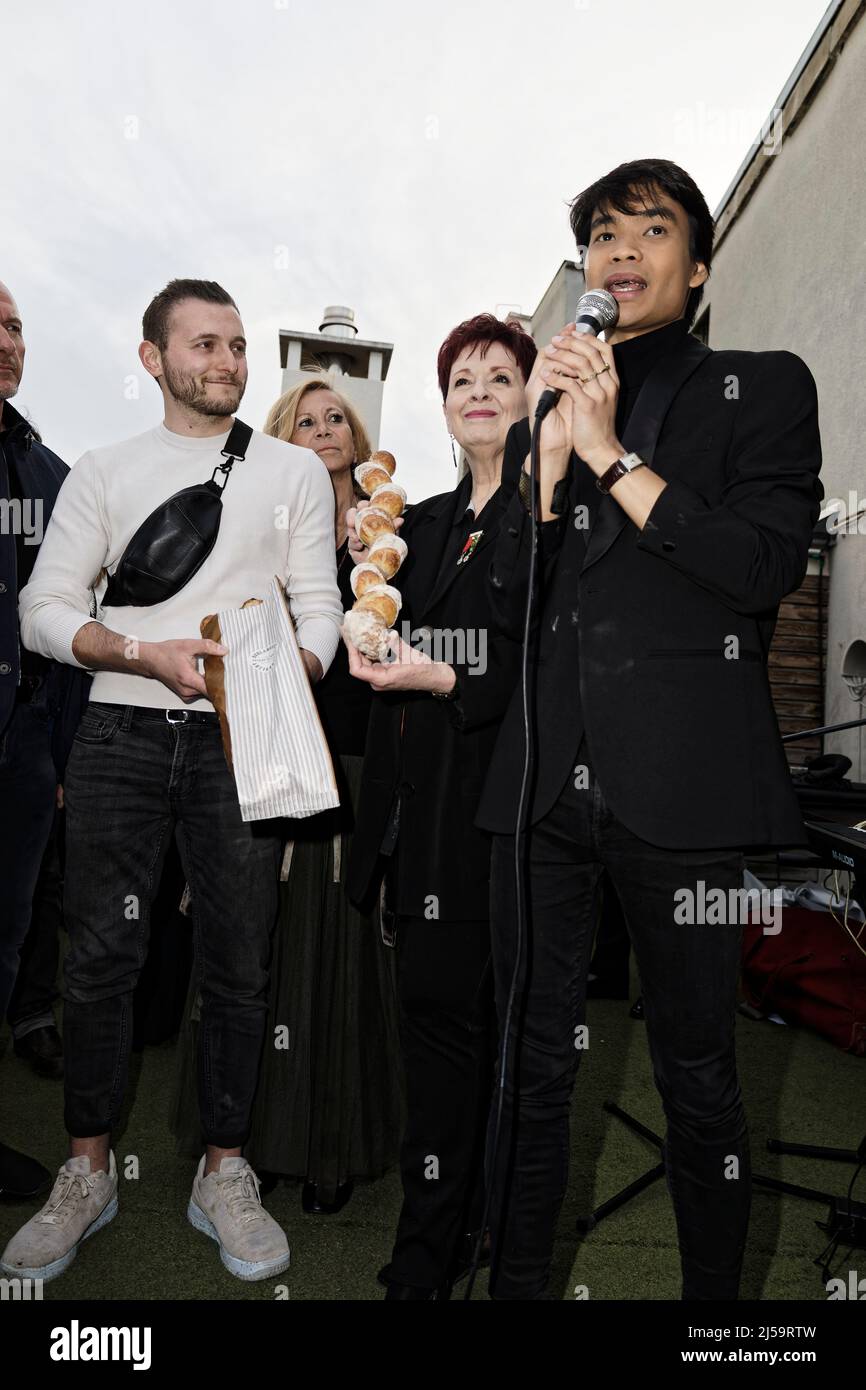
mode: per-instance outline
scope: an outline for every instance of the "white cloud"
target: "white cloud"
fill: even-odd
[[[278,329],[316,327],[326,303],[351,304],[361,336],[395,342],[383,411],[382,445],[393,449],[412,499],[453,486],[453,470],[439,402],[430,388],[439,343],[456,321],[507,302],[532,311],[560,261],[573,253],[565,204],[580,188],[624,159],[653,155],[678,159],[716,205],[824,10],[823,0],[792,0],[759,6],[740,0],[713,7],[675,0],[649,7],[640,0],[558,0],[535,7],[512,0],[442,0],[436,5],[328,0],[317,5],[269,0],[152,0],[146,5],[90,0],[75,6],[33,2],[4,17],[5,96],[12,127],[4,146],[2,278],[13,288],[25,318],[28,360],[19,401],[39,423],[47,442],[71,462],[85,449],[136,433],[158,419],[159,396],[143,375],[139,401],[125,399],[124,380],[137,371],[141,312],[153,293],[175,274],[218,279],[242,308],[250,344],[250,383],[241,414],[258,426],[280,388]],[[275,268],[274,247],[289,247],[288,269]]]

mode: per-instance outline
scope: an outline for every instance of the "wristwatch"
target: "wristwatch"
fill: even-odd
[[[645,461],[637,453],[631,452],[616,460],[596,481],[596,486],[598,490],[605,494],[609,493],[613,485],[621,478],[642,466],[647,466]]]

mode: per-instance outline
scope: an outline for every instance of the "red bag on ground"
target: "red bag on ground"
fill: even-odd
[[[764,1014],[777,1013],[788,1025],[809,1028],[844,1051],[866,1057],[866,957],[832,914],[798,907],[782,908],[782,928],[777,934],[767,934],[759,921],[748,921],[744,928],[742,974],[743,991],[748,1003]],[[855,935],[860,931],[860,944],[866,951],[866,929],[849,921],[849,926]]]

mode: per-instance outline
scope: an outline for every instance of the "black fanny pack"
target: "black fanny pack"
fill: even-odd
[[[236,419],[221,454],[224,462],[216,466],[210,480],[184,489],[174,494],[153,511],[136,530],[109,580],[101,607],[148,606],[170,599],[191,580],[212,551],[218,535],[222,516],[222,494],[235,461],[243,461],[253,433],[251,427]],[[224,474],[222,485],[216,482],[217,472]]]

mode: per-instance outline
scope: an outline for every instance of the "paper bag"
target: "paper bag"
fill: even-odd
[[[219,714],[227,760],[234,774],[243,822],[279,817],[306,817],[340,804],[332,762],[280,580],[275,577],[267,599],[206,617],[201,624],[201,635],[223,643],[228,649],[226,656],[205,658],[205,679],[209,696]]]

